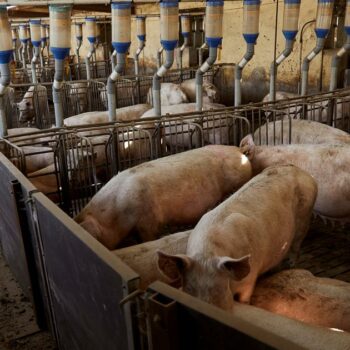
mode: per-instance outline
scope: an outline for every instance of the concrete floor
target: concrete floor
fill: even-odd
[[[30,302],[26,296],[25,296],[4,260],[0,249],[0,350],[48,350],[56,349],[55,342],[49,333],[41,331],[36,324],[34,312]]]

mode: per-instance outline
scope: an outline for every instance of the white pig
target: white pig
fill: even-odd
[[[301,321],[309,324],[331,328],[339,330],[350,331],[350,284],[339,280],[327,278],[321,278],[313,276],[311,272],[304,270],[296,270],[293,269],[280,272],[271,276],[265,277],[258,282],[251,300],[251,304],[277,314]]]
[[[23,123],[32,121],[36,116],[36,112],[37,112],[43,115],[47,114],[48,109],[48,105],[46,89],[44,86],[38,85],[36,86],[30,86],[28,90],[24,95],[22,100],[17,105],[19,112],[19,122]]]
[[[280,265],[286,257],[290,266],[295,265],[299,252],[300,246],[308,230],[312,209],[317,193],[317,185],[311,176],[302,170],[292,165],[271,167],[255,177],[230,197],[214,209],[203,216],[190,235],[187,246],[187,251],[185,255],[170,255],[159,251],[158,268],[172,280],[182,279],[183,291],[226,310],[232,310],[235,300],[249,304],[258,276]]]
[[[314,211],[322,217],[345,222],[350,220],[350,194],[348,182],[349,176],[348,164],[350,164],[350,148],[346,145],[330,145],[326,144],[316,145],[305,144],[301,145],[267,146],[255,146],[250,134],[242,140],[240,145],[242,151],[251,161],[253,168],[253,173],[258,174],[266,168],[273,165],[293,164],[308,172],[316,181],[318,185],[318,195],[315,204]]]
[[[132,232],[136,232],[143,241],[147,241],[157,238],[165,226],[195,224],[202,215],[249,180],[251,175],[251,168],[248,160],[239,151],[237,147],[223,146],[208,146],[202,148],[150,161],[124,171],[113,178],[98,192],[75,219],[85,229],[109,249],[113,249],[126,237]]]
[[[203,93],[203,103],[218,103],[220,100],[220,95],[218,90],[215,86],[215,85],[209,82],[205,81],[204,80],[202,89]],[[189,102],[196,102],[196,79],[188,79],[190,80],[185,80],[180,84],[181,88],[185,93],[187,97]]]
[[[161,86],[161,105],[164,106],[176,105],[189,102],[188,101],[188,99],[186,95],[180,86],[176,84],[172,83],[162,83]],[[147,103],[151,105],[153,105],[153,101],[152,88],[150,88],[147,95]]]
[[[318,122],[299,119],[294,119],[290,120],[284,120],[268,123],[263,125],[254,132],[254,139],[258,144],[263,145],[267,144],[272,145],[289,144],[287,143],[296,144],[350,144],[350,135],[346,132]],[[289,139],[289,130],[291,130],[291,139]]]

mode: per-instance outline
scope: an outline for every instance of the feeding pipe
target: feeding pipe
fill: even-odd
[[[112,45],[116,52],[117,59],[117,63],[108,79],[107,84],[108,101],[109,121],[116,121],[116,89],[115,84],[118,78],[124,71],[126,60],[126,55],[131,43],[131,3],[121,2],[112,2],[111,6],[112,12]]]
[[[333,56],[331,66],[330,88],[328,90],[333,91],[337,89],[337,82],[339,65],[342,57],[347,53],[350,52],[350,0],[347,0],[346,9],[345,22],[344,27],[346,35],[346,41],[342,48]]]
[[[80,61],[80,54],[79,54],[81,46],[82,46],[83,39],[82,24],[83,23],[75,23],[75,27],[76,45],[76,52],[78,64]]]
[[[5,111],[5,94],[8,87],[10,83],[10,69],[9,65],[13,54],[12,43],[11,26],[9,20],[6,6],[0,6],[0,137],[7,136],[7,117]]]
[[[276,85],[277,69],[280,64],[292,53],[295,38],[298,32],[298,27],[300,8],[300,0],[284,0],[284,5],[283,26],[282,31],[286,41],[284,51],[271,63],[270,72],[270,85],[269,100],[274,102],[276,95]]]
[[[78,79],[80,79],[80,50],[83,40],[82,23],[77,23],[76,21],[75,25],[75,29],[76,45],[76,51],[77,63],[77,67]]]
[[[202,111],[203,97],[203,77],[206,72],[212,67],[215,62],[217,58],[218,47],[222,44],[223,30],[223,11],[224,1],[207,1],[206,6],[206,13],[205,20],[206,18],[205,29],[206,27],[205,38],[206,42],[209,48],[209,56],[207,60],[201,66],[196,73],[196,111]]]
[[[62,89],[64,72],[64,60],[69,54],[70,49],[71,27],[71,5],[49,5],[50,17],[50,39],[51,51],[55,60],[55,73],[53,85],[53,98],[55,114],[55,121],[56,127],[62,127],[63,125]]]
[[[137,16],[136,19],[136,34],[139,41],[139,46],[135,54],[135,60],[134,58],[135,64],[135,75],[138,76],[139,74],[139,57],[145,46],[146,36],[146,28],[145,24],[146,18],[145,16]]]
[[[181,33],[183,37],[184,42],[179,51],[179,55],[180,69],[182,72],[183,64],[183,53],[185,49],[189,46],[189,39],[191,31],[191,17],[188,15],[181,15]]]
[[[91,72],[90,61],[95,51],[96,35],[96,18],[92,17],[86,17],[85,23],[86,23],[87,38],[89,42],[90,46],[90,48],[86,58],[85,59],[86,68],[87,80],[91,80]]]
[[[50,28],[48,24],[45,25],[46,39],[46,44],[48,55],[49,58],[50,50]]]
[[[36,65],[39,61],[40,57],[41,33],[41,21],[32,19],[29,21],[30,25],[31,40],[34,50],[34,54],[31,62],[32,80],[34,84],[38,83],[36,71]]]
[[[315,31],[317,39],[315,48],[305,57],[303,61],[302,68],[301,95],[303,96],[307,95],[308,89],[308,77],[310,62],[322,51],[324,47],[325,41],[329,33],[332,21],[333,10],[334,4],[334,0],[318,0],[318,4],[317,11]]]
[[[19,38],[22,44],[22,51],[21,49],[22,55],[22,61],[23,67],[25,70],[26,66],[26,59],[27,49],[27,45],[29,38],[27,29],[26,25],[20,25],[19,28]]]
[[[111,55],[110,57],[111,63],[112,71],[114,70],[117,63],[117,54],[116,50],[114,50]]]
[[[17,47],[18,37],[18,33],[17,28],[13,27],[11,27],[12,41],[12,46],[14,58],[15,61],[19,60],[18,59]]]
[[[162,46],[158,49],[157,54],[157,70],[158,68],[159,70],[162,65],[162,54],[164,50],[164,48]]]
[[[179,33],[179,19],[178,21],[179,7],[178,0],[169,0],[160,3],[160,22],[161,44],[165,51],[166,57],[165,61],[161,67],[156,72],[153,77],[153,103],[156,116],[161,116],[161,79],[167,72],[172,66],[174,61],[174,50],[178,43]]]
[[[243,0],[243,36],[247,44],[247,49],[245,54],[241,61],[236,65],[235,70],[235,106],[241,105],[242,97],[241,87],[242,73],[244,68],[247,64],[254,56],[254,48],[257,39],[259,35],[259,26],[260,4],[260,0]]]
[[[44,50],[46,46],[47,42],[46,33],[46,29],[45,27],[46,25],[42,23],[40,28],[41,42],[40,57],[41,61],[41,65],[43,68],[45,64],[44,55]]]
[[[28,61],[31,61],[33,54],[32,49],[33,47],[31,43],[31,38],[30,27],[28,24],[26,29],[28,34],[27,51]]]

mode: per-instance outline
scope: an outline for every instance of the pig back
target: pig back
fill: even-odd
[[[310,324],[350,331],[350,284],[342,281],[333,279],[316,277],[309,271],[296,269],[282,271],[273,275],[261,278],[258,282],[252,297],[252,305],[259,307],[274,313],[302,321]]]

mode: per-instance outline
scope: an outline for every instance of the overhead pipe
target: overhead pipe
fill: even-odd
[[[50,27],[47,23],[45,26],[46,36],[46,45],[48,54],[48,58],[49,58],[50,52]]]
[[[223,13],[224,1],[207,1],[206,6],[206,17],[205,29],[206,27],[205,38],[206,42],[209,48],[209,57],[200,68],[196,71],[196,111],[202,111],[203,97],[203,77],[206,72],[213,66],[217,58],[218,47],[222,44],[223,30]]]
[[[30,26],[28,25],[27,24],[26,29],[28,34],[27,51],[28,61],[30,62],[32,59],[33,54],[32,50],[33,46],[32,47],[31,41]]]
[[[32,19],[29,21],[30,25],[31,40],[34,50],[34,54],[31,62],[32,80],[34,84],[38,83],[36,71],[36,64],[39,62],[40,58],[41,33],[41,21]]]
[[[41,26],[40,30],[41,40],[41,47],[40,52],[41,66],[44,67],[45,65],[44,52],[47,42],[46,33],[46,29],[45,27],[46,25],[42,23]]]
[[[53,85],[53,98],[55,114],[55,121],[56,127],[62,127],[63,125],[62,89],[64,72],[64,60],[69,54],[70,49],[71,27],[71,5],[49,5],[50,19],[50,39],[51,51],[55,60],[55,73]]]
[[[179,23],[178,19],[179,7],[178,0],[169,0],[160,3],[160,20],[161,44],[164,49],[166,54],[166,58],[164,63],[156,72],[153,77],[153,104],[156,116],[161,116],[161,79],[167,72],[172,66],[174,61],[174,50],[178,43],[179,33]]]
[[[189,39],[191,31],[191,17],[188,15],[181,15],[181,33],[183,37],[183,44],[180,49],[179,52],[179,56],[180,69],[182,73],[183,65],[183,53],[185,49],[189,46]]]
[[[135,59],[134,57],[135,65],[135,75],[138,76],[139,74],[139,57],[145,46],[146,36],[146,25],[145,27],[146,17],[144,16],[137,16],[136,19],[136,34],[139,41],[139,46],[135,54]]]
[[[334,0],[318,0],[317,14],[316,19],[316,24],[315,31],[317,39],[315,48],[304,58],[302,68],[301,95],[303,96],[307,95],[308,89],[308,77],[310,62],[322,51],[324,47],[325,41],[330,31],[332,20],[333,10],[334,4]]]
[[[259,26],[260,4],[260,0],[243,0],[243,36],[247,44],[247,49],[245,54],[241,61],[236,65],[235,70],[235,106],[241,105],[242,96],[241,87],[242,73],[244,68],[254,55],[254,48],[257,39],[259,35]]]
[[[347,0],[345,20],[344,27],[346,35],[346,41],[342,48],[334,55],[332,60],[331,67],[330,88],[328,90],[333,91],[337,89],[338,71],[341,59],[345,54],[350,52],[350,0]]]
[[[286,41],[285,48],[283,52],[271,63],[270,72],[270,87],[269,100],[274,101],[276,97],[276,85],[277,69],[280,64],[292,53],[295,38],[298,32],[298,27],[300,8],[300,0],[284,0],[284,5],[283,26],[282,31]]]
[[[15,61],[18,61],[19,59],[17,50],[18,36],[18,31],[16,27],[11,27],[12,41],[13,56]]]
[[[7,88],[10,83],[10,69],[9,65],[11,61],[13,53],[12,47],[12,43],[11,26],[9,20],[6,6],[1,6],[0,9],[0,137],[7,136],[7,117],[5,111],[5,96]]]
[[[89,42],[90,46],[90,48],[86,58],[85,59],[86,68],[87,80],[91,80],[91,72],[90,61],[93,57],[94,51],[95,53],[96,33],[96,18],[92,17],[86,17],[85,23],[86,23],[87,38]]]
[[[22,61],[23,67],[25,70],[26,66],[27,48],[27,46],[29,38],[27,29],[26,25],[20,25],[19,28],[19,37],[22,44],[21,48],[22,56]]]
[[[114,69],[108,79],[107,84],[108,101],[109,119],[110,122],[116,121],[116,89],[115,84],[118,78],[124,71],[126,60],[126,55],[131,43],[131,3],[119,2],[112,2],[111,6],[112,10],[112,45],[116,52],[117,59],[117,63]]]
[[[78,79],[80,79],[80,49],[82,45],[83,39],[82,23],[75,23],[75,27],[76,45],[76,49],[77,65]]]

